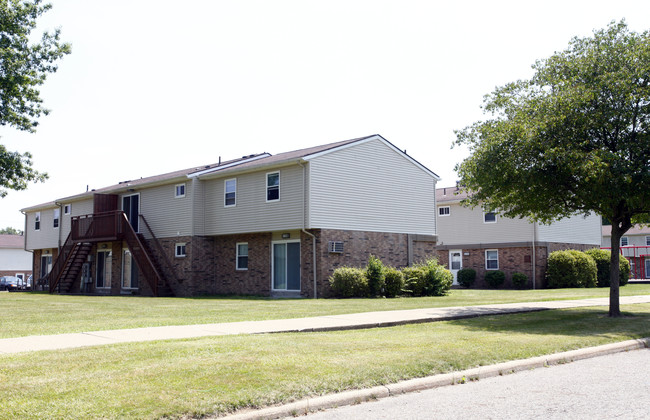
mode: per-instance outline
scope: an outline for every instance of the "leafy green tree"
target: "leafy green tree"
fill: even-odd
[[[23,231],[12,227],[5,227],[7,228],[0,229],[0,234],[15,235],[22,235],[23,233]]]
[[[484,109],[488,118],[456,132],[456,144],[466,144],[472,154],[456,167],[464,189],[471,194],[465,204],[499,209],[500,213],[512,217],[524,217],[544,222],[577,214],[597,213],[612,222],[612,248],[610,266],[610,316],[620,316],[619,297],[619,238],[637,221],[647,221],[650,211],[650,34],[630,32],[625,22],[612,22],[606,29],[595,30],[592,37],[571,39],[568,48],[532,65],[535,72],[530,80],[520,80],[498,88],[484,99]]]
[[[34,132],[38,123],[37,119],[43,114],[47,115],[50,111],[43,108],[38,87],[44,83],[48,74],[57,71],[56,61],[70,52],[70,44],[60,42],[60,30],[56,29],[53,33],[44,32],[39,42],[31,44],[29,38],[40,16],[51,8],[51,4],[42,4],[42,0],[0,0],[0,126],[8,125],[22,131]],[[17,190],[26,189],[28,181],[43,181],[48,176],[32,169],[31,155],[27,153],[22,154],[8,151],[4,147],[0,147],[0,187]],[[0,197],[7,195],[7,189],[0,189]]]

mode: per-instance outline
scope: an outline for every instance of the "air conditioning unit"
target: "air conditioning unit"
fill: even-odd
[[[341,241],[329,241],[328,244],[328,252],[331,253],[343,253],[344,249],[344,243]]]

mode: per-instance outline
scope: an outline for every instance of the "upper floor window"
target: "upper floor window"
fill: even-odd
[[[236,243],[236,270],[248,270],[248,243]]]
[[[71,204],[68,204],[64,205],[64,215],[70,215],[71,213]]]
[[[650,246],[650,236],[646,236],[645,238],[646,246]]]
[[[179,257],[186,257],[186,243],[176,243],[175,246],[175,257],[181,258]]]
[[[629,242],[628,237],[624,236],[620,238],[620,246],[628,246]]]
[[[236,189],[237,179],[229,179],[224,181],[224,206],[228,207],[229,206],[236,206]]]
[[[485,251],[485,255],[486,269],[489,270],[497,270],[499,269],[498,258],[498,250],[487,250]]]
[[[38,231],[39,229],[40,231],[40,225],[41,213],[39,212],[38,211],[35,215],[35,220],[34,229]]]
[[[483,213],[484,217],[484,223],[496,223],[497,221],[497,217],[495,212],[490,211],[486,211]]]
[[[54,228],[58,228],[60,223],[60,210],[59,208],[55,208],[53,214],[54,212],[53,219],[53,226]]]
[[[450,208],[449,206],[445,206],[443,207],[439,207],[439,216],[449,216],[450,214]]]
[[[185,188],[186,188],[185,184],[177,184],[179,185],[175,185],[175,196],[176,198],[180,198],[185,197]]]
[[[271,201],[280,200],[280,172],[275,172],[273,173],[267,173],[267,193],[266,200]]]

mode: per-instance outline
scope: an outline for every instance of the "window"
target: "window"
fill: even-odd
[[[175,246],[175,257],[179,258],[182,257],[186,257],[186,244],[184,243],[177,243]]]
[[[496,213],[491,211],[486,211],[482,214],[484,214],[484,223],[496,223],[497,219],[496,217]]]
[[[439,216],[449,216],[450,214],[450,207],[448,206],[444,206],[446,207],[439,207]]]
[[[266,201],[275,201],[280,199],[280,172],[276,172],[272,173],[267,173],[267,196]]]
[[[56,228],[60,227],[59,226],[60,218],[60,209],[56,208],[58,209],[54,209],[53,223],[53,227]]]
[[[236,243],[236,270],[248,270],[248,243]]]
[[[40,225],[41,213],[39,212],[38,211],[35,215],[35,220],[34,229],[38,231],[39,229],[40,231]]]
[[[71,204],[68,204],[64,205],[64,215],[70,215],[71,213]]]
[[[224,206],[228,207],[236,205],[236,189],[237,179],[229,179],[224,181]]]
[[[645,239],[646,246],[650,246],[650,236],[646,236]]]
[[[488,270],[498,270],[499,267],[498,262],[498,250],[486,250],[485,252],[486,268]]]
[[[111,288],[112,258],[112,251],[97,251],[96,276],[96,288]]]
[[[628,237],[624,236],[620,238],[620,246],[628,246],[629,242]]]
[[[179,185],[175,185],[175,196],[176,198],[180,198],[185,197],[185,184],[177,184]]]

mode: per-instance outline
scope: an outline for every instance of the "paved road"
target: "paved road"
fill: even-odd
[[[650,348],[599,357],[482,380],[461,385],[450,386],[387,398],[377,401],[325,411],[307,416],[298,417],[308,420],[365,419],[415,420],[420,419],[558,419],[650,419]]]

